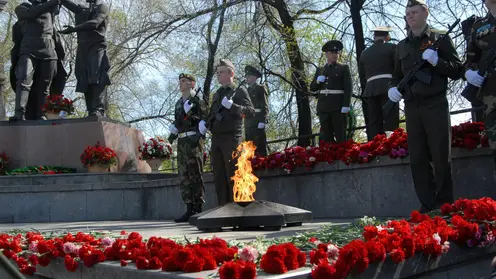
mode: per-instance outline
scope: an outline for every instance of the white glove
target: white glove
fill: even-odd
[[[467,70],[465,74],[465,77],[468,82],[473,85],[477,87],[481,87],[483,82],[485,78],[479,75],[477,71],[471,70]]]
[[[189,101],[185,101],[187,102],[184,102],[183,106],[185,113],[188,113],[194,105],[195,104],[191,104]]]
[[[233,103],[233,101],[228,99],[225,96],[222,100],[221,104],[226,108],[229,109],[232,107]]]
[[[317,83],[321,83],[325,82],[326,78],[325,76],[318,76],[317,79]]]
[[[437,51],[431,49],[427,49],[423,52],[422,57],[423,59],[428,61],[428,62],[434,66],[436,66],[439,60],[438,54]]]
[[[350,108],[348,107],[342,107],[341,112],[342,113],[346,113],[350,112]]]
[[[257,128],[260,129],[264,129],[265,127],[265,123],[261,123],[263,122],[259,123],[258,124]]]
[[[174,134],[178,134],[178,129],[174,126],[176,125],[171,125],[169,128],[170,133]]]
[[[62,119],[66,119],[68,114],[67,113],[66,111],[61,110],[59,114],[59,117]]]
[[[399,102],[402,98],[402,94],[398,91],[397,87],[393,87],[388,90],[388,96],[391,101],[395,102]]]
[[[207,131],[206,124],[204,120],[201,120],[199,123],[199,130],[202,135],[205,135]]]

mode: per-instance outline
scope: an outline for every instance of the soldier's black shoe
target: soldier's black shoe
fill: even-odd
[[[192,204],[187,204],[187,209],[186,213],[184,213],[181,217],[174,220],[177,223],[183,223],[188,222],[189,218],[193,215],[195,214],[194,207],[194,205]]]
[[[195,214],[197,213],[201,213],[202,211],[202,204],[195,204],[194,207]]]
[[[24,115],[21,116],[15,115],[14,116],[9,118],[9,121],[25,121],[26,119]]]

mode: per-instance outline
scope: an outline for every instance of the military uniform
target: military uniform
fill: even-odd
[[[23,22],[18,27],[22,36],[17,51],[12,59],[15,65],[14,72],[16,98],[15,105],[15,115],[10,120],[25,120],[28,100],[34,101],[34,118],[38,119],[42,119],[42,108],[49,91],[52,81],[56,74],[58,57],[55,47],[55,37],[53,23],[53,19],[54,13],[58,7],[59,0],[49,0],[49,1],[32,5],[25,3],[20,4],[14,9],[19,22]],[[32,95],[30,98],[30,91]]]
[[[467,69],[477,70],[479,61],[486,53],[488,51],[496,47],[496,19],[490,12],[483,18],[476,20],[471,29],[471,33],[469,43],[467,49],[467,59],[465,65]],[[484,104],[485,110],[485,123],[487,135],[489,139],[490,148],[493,152],[495,167],[496,172],[496,72],[495,67],[496,63],[493,62],[493,67],[490,67],[479,94]]]
[[[352,81],[349,66],[338,63],[333,64],[327,64],[323,67],[317,69],[315,76],[310,86],[311,91],[318,92],[317,113],[319,117],[321,128],[321,140],[328,142],[336,142],[340,143],[346,141],[347,119],[346,114],[349,110],[352,92]],[[333,40],[326,43],[322,48],[323,52],[331,51],[338,52],[342,50],[343,46],[341,42]],[[318,81],[319,76],[325,76],[325,82]]]
[[[367,81],[362,97],[367,101],[368,121],[367,125],[369,140],[372,140],[377,134],[385,134],[385,131],[393,131],[399,127],[399,106],[395,106],[393,111],[384,116],[382,108],[389,99],[387,94],[389,89],[388,84],[391,78],[394,67],[394,60],[396,45],[379,40],[376,40],[372,46],[366,49],[361,53],[359,61],[359,69],[360,75],[365,77]],[[381,36],[386,37],[391,30],[390,28],[378,27],[373,30],[376,36]]]
[[[263,156],[267,156],[267,144],[265,126],[268,122],[269,107],[268,104],[268,93],[266,87],[260,84],[254,83],[255,84],[249,85],[248,92],[253,105],[255,109],[255,116],[252,118],[245,118],[245,141],[253,141],[257,148],[256,153]],[[246,75],[252,75],[260,78],[263,75],[257,69],[251,66],[246,66],[245,71]]]
[[[451,39],[447,38],[440,45],[437,52],[437,62],[434,67],[429,61],[422,71],[431,77],[430,85],[417,79],[405,89],[411,93],[403,96],[409,96],[405,100],[406,127],[408,135],[408,143],[411,169],[415,190],[424,210],[431,210],[438,207],[444,203],[453,201],[453,186],[451,166],[451,131],[449,106],[446,94],[449,77],[454,80],[460,79],[463,73],[463,67]],[[415,63],[430,59],[432,52],[427,50],[432,43],[439,38],[442,33],[427,26],[418,38],[409,30],[407,37],[398,43],[395,58],[395,68],[390,84],[390,91],[394,90],[403,77],[408,73]],[[426,4],[422,1],[410,0],[407,7]]]
[[[179,179],[182,199],[187,206],[187,211],[183,216],[175,220],[177,222],[187,222],[190,216],[202,212],[202,206],[204,202],[205,189],[203,179],[203,139],[199,134],[199,124],[201,120],[205,121],[207,116],[207,107],[205,102],[193,91],[187,100],[182,97],[176,102],[174,126],[176,127],[178,140],[177,145],[177,155]],[[196,82],[196,78],[189,74],[180,74],[179,79],[185,78],[190,80]],[[185,102],[189,102],[191,108],[186,112],[184,106]]]
[[[75,74],[77,81],[76,92],[84,92],[87,109],[90,116],[96,115],[103,116],[106,108],[104,92],[107,85],[111,84],[110,78],[108,72],[110,69],[110,63],[107,54],[106,32],[108,23],[109,9],[107,5],[101,3],[95,5],[92,11],[88,8],[79,5],[69,0],[65,0],[61,3],[75,14],[75,20],[76,26],[60,31],[60,33],[67,34],[77,32],[77,47],[75,67]]]
[[[211,158],[218,203],[221,206],[233,201],[233,182],[231,178],[234,174],[234,170],[236,162],[232,157],[234,152],[242,140],[242,125],[244,117],[249,118],[254,117],[255,110],[249,96],[249,94],[245,88],[240,86],[238,88],[234,83],[227,86],[223,86],[216,91],[213,97],[208,119],[207,125],[212,134],[211,153]],[[219,66],[226,66],[234,71],[234,65],[228,60],[221,59]],[[222,100],[225,98],[232,100],[232,107],[229,109],[222,105]]]

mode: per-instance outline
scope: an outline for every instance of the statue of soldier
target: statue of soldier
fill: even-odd
[[[265,86],[257,83],[257,79],[262,77],[261,72],[252,66],[249,65],[245,67],[245,75],[248,88],[248,92],[253,105],[255,109],[255,116],[252,118],[245,118],[245,141],[253,141],[256,146],[256,154],[263,156],[267,156],[267,146],[266,133],[265,129],[268,122],[269,107],[268,104],[268,92]]]
[[[77,33],[77,42],[78,42],[75,67],[75,75],[77,80],[76,91],[84,93],[88,114],[90,116],[104,116],[106,107],[104,94],[106,86],[111,84],[108,72],[110,68],[110,63],[107,54],[106,32],[108,23],[109,7],[100,0],[86,0],[89,4],[89,8],[77,4],[69,0],[61,0],[62,5],[75,14],[75,22],[76,26],[67,26],[67,28],[59,32],[63,34]]]
[[[396,49],[396,45],[389,42],[390,38],[389,33],[393,29],[389,27],[377,27],[372,30],[374,33],[374,44],[370,47],[366,49],[361,53],[359,61],[359,68],[360,74],[366,78],[367,82],[364,90],[361,96],[367,101],[368,123],[368,141],[372,140],[376,135],[383,134],[387,131],[393,131],[399,127],[399,107],[397,104],[392,111],[383,113],[382,107],[386,104],[389,99],[387,94],[388,90],[388,84],[391,78],[394,67],[394,58]]]
[[[339,56],[343,48],[343,44],[337,40],[332,40],[327,42],[323,45],[322,50],[326,54],[327,62],[325,66],[317,69],[315,76],[310,86],[311,91],[318,91],[317,113],[319,117],[321,128],[321,140],[328,142],[334,142],[341,143],[347,141],[347,114],[350,110],[350,104],[352,93],[352,81],[349,66],[347,65],[338,63]]]
[[[405,101],[406,128],[408,132],[408,142],[411,170],[415,189],[422,206],[420,211],[424,212],[439,208],[444,202],[453,203],[453,186],[451,166],[451,130],[449,104],[446,96],[447,92],[448,78],[455,80],[460,79],[463,74],[463,67],[452,41],[448,38],[442,42],[437,51],[428,47],[441,36],[441,32],[433,29],[427,24],[428,8],[424,0],[409,0],[406,9],[406,13],[409,29],[407,37],[398,43],[395,58],[395,68],[389,86],[388,97],[394,102],[399,102],[403,97],[396,87],[401,80],[412,68],[416,61],[426,60],[428,64],[420,70],[431,77],[430,82],[417,79],[405,89],[411,93]]]
[[[243,118],[252,118],[255,114],[255,110],[253,106],[247,90],[241,86],[236,86],[234,82],[235,68],[231,61],[222,58],[216,68],[217,81],[222,85],[213,96],[208,119],[206,123],[200,122],[200,132],[206,131],[207,127],[212,132],[211,155],[211,163],[213,168],[214,180],[217,194],[218,204],[221,206],[233,201],[233,182],[231,178],[234,174],[234,170],[236,161],[233,157],[233,153],[242,141],[242,130]]]
[[[9,119],[13,121],[26,120],[26,115],[30,119],[44,119],[42,110],[46,97],[49,93],[52,82],[57,73],[57,61],[64,58],[58,56],[57,47],[63,49],[60,44],[55,33],[53,23],[54,16],[58,14],[59,8],[60,0],[51,0],[47,1],[37,0],[29,0],[31,3],[22,3],[15,8],[15,12],[17,16],[18,20],[12,29],[17,33],[13,35],[15,45],[11,52],[12,67],[11,68],[11,84],[16,93],[15,110],[15,115]]]
[[[496,12],[496,0],[484,1],[488,12],[486,16],[475,21],[471,29],[471,33],[467,49],[467,59],[465,65],[466,68],[465,77],[468,83],[480,88],[479,95],[481,97],[485,107],[485,125],[490,147],[493,153],[493,157],[495,166],[495,181],[496,179],[496,71],[494,67],[490,67],[485,77],[478,74],[478,65],[487,52],[495,48],[494,42],[496,38],[496,33],[493,26],[495,25],[496,19],[494,15]]]
[[[179,85],[182,96],[176,103],[175,108],[175,119],[174,124],[170,126],[170,133],[178,137],[177,150],[178,171],[182,198],[187,207],[186,212],[180,217],[174,220],[178,223],[187,222],[192,215],[202,212],[202,206],[204,202],[205,189],[203,179],[203,139],[201,135],[204,135],[206,131],[202,129],[202,134],[198,136],[200,122],[205,123],[207,115],[207,106],[194,89],[196,84],[196,79],[193,75],[181,73],[179,76]]]

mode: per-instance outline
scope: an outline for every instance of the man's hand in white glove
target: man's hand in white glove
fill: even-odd
[[[184,102],[183,106],[185,113],[188,113],[194,105],[195,104],[193,104],[188,101],[187,101],[185,102]]]
[[[345,113],[345,114],[350,112],[350,108],[348,107],[342,107],[341,112],[341,113]]]
[[[233,101],[228,99],[225,96],[222,100],[221,104],[226,108],[229,109],[232,107],[233,103]]]
[[[466,81],[473,85],[477,87],[481,87],[483,82],[485,78],[479,75],[477,71],[471,70],[467,70],[465,74]]]
[[[257,128],[260,129],[264,129],[265,127],[265,123],[261,123],[263,122],[259,123],[258,124]]]
[[[422,58],[430,63],[431,65],[436,66],[439,60],[439,59],[437,51],[431,49],[427,49],[423,52],[422,57]]]
[[[178,129],[174,126],[176,125],[171,125],[169,128],[170,133],[174,134],[178,134]]]
[[[402,98],[402,94],[398,91],[397,87],[393,87],[388,90],[388,96],[391,101],[395,102],[399,102]]]
[[[321,83],[325,82],[326,78],[325,76],[318,76],[317,79],[317,83]]]
[[[201,120],[199,123],[199,130],[202,135],[205,135],[207,131],[206,124],[204,120]]]

